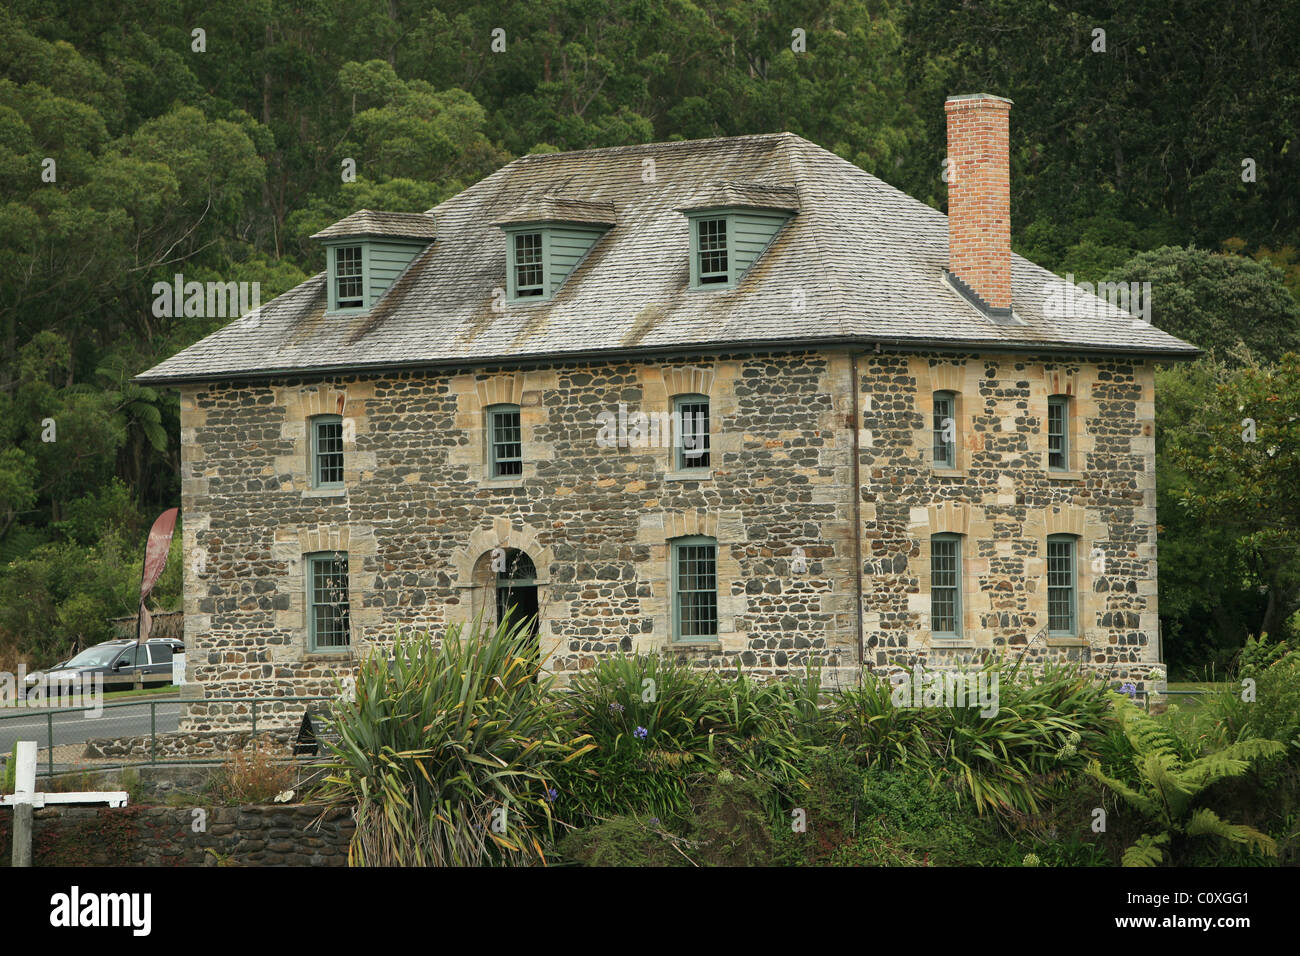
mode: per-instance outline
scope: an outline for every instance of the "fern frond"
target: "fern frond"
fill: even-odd
[[[1134,790],[1122,781],[1108,776],[1102,772],[1099,761],[1093,760],[1085,767],[1085,772],[1121,797],[1143,815],[1152,818],[1159,818],[1163,809],[1146,795]]]
[[[1252,738],[1229,745],[1219,751],[1209,754],[1189,763],[1183,770],[1181,775],[1188,784],[1196,787],[1197,792],[1222,779],[1244,775],[1256,761],[1272,758],[1285,753],[1285,746],[1279,742],[1260,738]]]
[[[1213,836],[1234,843],[1248,845],[1259,850],[1266,856],[1277,856],[1276,843],[1271,837],[1247,825],[1231,824],[1223,820],[1210,810],[1202,808],[1193,812],[1186,830],[1188,836]]]
[[[1162,847],[1170,841],[1168,832],[1153,836],[1144,834],[1138,838],[1137,842],[1125,850],[1122,857],[1122,866],[1127,867],[1154,867],[1160,865],[1164,859],[1164,851]]]

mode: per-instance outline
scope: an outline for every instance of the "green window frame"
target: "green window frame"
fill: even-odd
[[[937,469],[956,469],[956,393],[949,391],[938,391],[933,394],[932,446],[933,454],[933,466]],[[953,422],[953,440],[949,441],[944,438],[944,421],[949,419]]]
[[[305,557],[309,638],[309,648],[313,651],[326,651],[350,646],[350,602],[348,590],[348,556],[344,551],[314,553]]]
[[[701,217],[694,222],[695,236],[695,262],[698,285],[725,285],[731,282],[731,255],[729,240],[731,230],[729,218],[725,216]]]
[[[673,614],[672,631],[674,641],[683,642],[716,641],[718,636],[717,542],[714,538],[693,536],[675,539],[672,543],[671,553],[673,594],[672,609]]]
[[[514,250],[513,265],[514,293],[516,298],[541,297],[546,294],[545,237],[543,232],[522,232],[513,234],[512,241]]]
[[[931,566],[930,579],[931,601],[931,635],[940,638],[960,638],[962,634],[962,586],[961,535],[944,533],[931,536]]]
[[[706,395],[696,395],[675,396],[673,405],[674,411],[673,419],[675,436],[673,453],[674,469],[680,471],[705,470],[711,468],[711,453],[710,434],[711,430],[710,401]]]
[[[551,296],[550,280],[551,264],[550,237],[547,229],[534,227],[525,229],[507,230],[507,291],[509,300],[522,302],[550,300]]]
[[[344,470],[343,427],[341,415],[321,415],[310,418],[310,430],[312,487],[318,489],[342,488],[344,484]]]
[[[354,311],[364,309],[366,304],[366,289],[368,282],[365,244],[351,244],[332,247],[330,252],[331,260],[330,285],[331,311]]]
[[[1049,637],[1074,637],[1078,635],[1077,540],[1074,535],[1052,535],[1047,538],[1047,573],[1048,633]]]
[[[492,479],[521,477],[523,472],[520,407],[516,405],[496,405],[486,409],[489,474]]]
[[[1048,445],[1048,470],[1059,471],[1067,471],[1069,464],[1069,437],[1070,401],[1068,396],[1059,395],[1048,397],[1047,433]]]

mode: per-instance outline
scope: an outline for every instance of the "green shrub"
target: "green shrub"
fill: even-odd
[[[1238,677],[1254,677],[1288,654],[1289,649],[1287,641],[1270,643],[1267,634],[1261,634],[1258,639],[1250,635],[1236,658],[1236,673]]]
[[[707,865],[720,866],[767,866],[773,863],[776,847],[769,808],[773,804],[770,784],[758,778],[745,779],[724,769],[712,780],[696,788],[692,794],[695,805],[689,833],[697,848],[697,860]]]
[[[599,660],[595,667],[576,676],[562,704],[567,734],[588,737],[595,751],[588,760],[557,770],[556,786],[564,796],[565,819],[577,823],[588,819],[642,814],[676,822],[690,812],[689,784],[694,775],[716,772],[712,733],[720,705],[717,684],[708,674],[697,674],[684,665],[658,655],[630,656],[618,655]]]
[[[17,745],[7,758],[2,776],[0,776],[0,794],[14,794],[16,785],[16,763]]]
[[[683,846],[690,848],[690,842],[663,831],[656,817],[619,816],[568,833],[558,843],[558,854],[563,861],[594,867],[623,867],[628,868],[690,866],[692,862],[679,850]]]
[[[359,668],[353,701],[338,704],[327,722],[339,739],[325,742],[329,752],[321,795],[326,804],[355,807],[356,829],[349,855],[353,865],[512,865],[544,863],[553,834],[552,800],[558,799],[551,777],[558,762],[574,759],[589,750],[584,739],[563,739],[557,732],[546,680],[540,682],[528,622],[505,622],[484,634],[477,623],[467,632],[453,625],[436,648],[428,633],[394,643],[392,658],[374,652]]]
[[[933,780],[956,780],[960,799],[970,799],[978,813],[993,810],[1004,813],[1035,811],[1068,769],[1082,767],[1093,748],[1102,741],[1109,718],[1105,691],[1077,667],[1047,665],[1035,674],[1001,658],[991,658],[981,670],[989,685],[997,678],[997,714],[986,715],[977,707],[940,706],[916,708],[894,706],[888,684],[868,679],[860,689],[847,691],[831,707],[832,734],[863,766],[905,768],[927,773]]]
[[[643,867],[648,866],[765,866],[773,864],[776,844],[772,829],[770,785],[759,779],[745,779],[725,769],[715,776],[698,778],[690,793],[692,812],[671,833],[668,822],[652,816],[638,815],[618,816],[572,832],[562,839],[558,847],[564,859],[587,866]]]
[[[742,776],[759,780],[768,786],[769,809],[776,809],[782,800],[797,800],[808,788],[806,767],[826,749],[817,742],[817,724],[821,717],[819,709],[819,674],[809,671],[804,678],[758,682],[738,669],[733,679],[714,678],[716,685],[709,699],[722,703],[710,716],[714,754],[722,764],[736,769]]]
[[[1197,798],[1212,785],[1224,779],[1244,776],[1255,762],[1283,754],[1285,747],[1274,740],[1243,739],[1191,761],[1184,758],[1179,742],[1166,723],[1142,712],[1126,699],[1115,695],[1117,715],[1133,753],[1131,764],[1138,782],[1135,787],[1105,772],[1097,760],[1089,764],[1087,772],[1118,795],[1146,819],[1152,831],[1143,834],[1123,853],[1124,866],[1155,866],[1166,860],[1176,839],[1191,837],[1206,837],[1255,849],[1268,856],[1276,856],[1275,840],[1250,826],[1225,822],[1215,811],[1197,804]]]

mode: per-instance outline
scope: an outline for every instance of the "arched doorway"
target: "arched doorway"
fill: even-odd
[[[537,638],[539,605],[536,567],[530,557],[519,549],[508,548],[493,556],[496,622],[501,622],[509,612],[512,621],[528,620],[532,635]]]
[[[528,555],[518,548],[499,549],[492,555],[495,619],[498,624],[508,616],[512,626],[525,622],[529,636],[528,653],[533,663],[537,664],[540,653],[539,624],[539,608],[537,573],[534,563]]]

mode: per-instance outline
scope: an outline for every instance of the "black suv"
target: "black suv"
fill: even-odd
[[[33,673],[26,677],[27,690],[50,681],[56,688],[58,679],[76,674],[83,678],[99,674],[105,675],[105,690],[130,689],[134,680],[111,680],[107,678],[133,678],[138,674],[145,686],[160,686],[172,683],[172,659],[176,653],[184,653],[183,641],[169,638],[152,638],[140,645],[134,639],[116,639],[96,645],[81,652],[70,659],[46,670]]]

